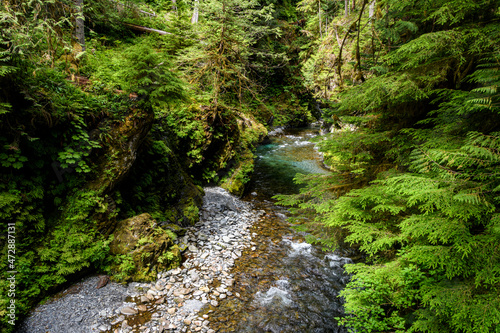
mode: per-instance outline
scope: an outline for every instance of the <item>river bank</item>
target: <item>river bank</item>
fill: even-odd
[[[150,283],[131,283],[126,286],[111,282],[101,288],[97,289],[99,277],[91,277],[74,285],[55,298],[37,307],[18,329],[18,333],[64,332],[68,333],[93,332],[161,332],[168,330],[179,332],[195,331],[200,332],[214,332],[208,326],[210,316],[198,317],[197,313],[205,305],[215,308],[223,298],[240,296],[231,292],[235,277],[229,272],[245,248],[255,249],[251,234],[248,229],[265,212],[252,210],[249,204],[238,199],[220,188],[206,188],[203,207],[200,213],[200,222],[188,229],[185,236],[176,241],[184,250],[185,260],[180,268],[160,273],[156,282]]]

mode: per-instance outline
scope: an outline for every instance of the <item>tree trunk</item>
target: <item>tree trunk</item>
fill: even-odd
[[[363,0],[362,6],[359,14],[358,21],[357,38],[356,53],[356,57],[357,65],[356,65],[358,72],[359,78],[363,83],[365,80],[361,67],[360,46],[360,39],[361,21],[362,15],[366,5],[367,1],[368,0]]]
[[[135,25],[126,23],[123,24],[134,30],[143,32],[154,33],[152,32],[157,33],[161,35],[164,35],[171,34],[171,33],[161,30],[150,28],[142,26]]]
[[[82,51],[85,51],[85,35],[84,26],[83,5],[83,0],[74,0],[75,6],[76,17],[75,22],[75,35],[78,42],[81,46],[82,47]]]
[[[321,13],[321,1],[319,1],[318,4],[318,10],[319,26],[320,38],[322,38],[322,30]]]
[[[345,17],[347,17],[349,13],[349,0],[345,0]]]
[[[374,0],[370,3],[369,10],[369,21],[372,22],[375,11],[376,0]]]
[[[199,14],[198,9],[199,0],[195,0],[195,3],[192,17],[191,22],[193,24],[197,23],[198,22],[198,18]]]

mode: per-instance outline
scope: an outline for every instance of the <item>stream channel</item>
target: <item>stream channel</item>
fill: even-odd
[[[97,287],[100,277],[93,276],[85,278],[34,309],[18,328],[17,333],[83,333],[98,332],[121,333],[195,332],[208,333],[221,332],[276,333],[280,332],[309,333],[345,333],[346,329],[338,327],[336,318],[343,315],[342,304],[338,294],[349,279],[342,268],[350,259],[331,253],[326,253],[304,241],[304,234],[294,231],[287,219],[288,210],[274,204],[273,195],[298,193],[299,187],[292,181],[297,173],[328,173],[322,166],[321,157],[310,140],[318,134],[318,128],[311,127],[303,129],[277,130],[271,132],[269,142],[257,148],[254,174],[246,197],[240,200],[221,188],[206,188],[200,220],[195,226],[187,228],[186,235],[176,241],[185,248],[183,265],[177,269],[159,273],[158,280],[150,283],[133,282],[125,286],[111,281],[101,288]]]
[[[338,327],[336,318],[343,315],[341,300],[337,297],[339,292],[347,282],[348,278],[343,269],[343,265],[352,261],[332,253],[327,253],[305,242],[302,234],[294,231],[286,220],[288,213],[285,208],[275,205],[272,197],[277,194],[287,194],[298,193],[299,187],[292,181],[297,173],[328,173],[323,167],[320,156],[310,139],[319,134],[317,128],[310,128],[279,130],[270,133],[270,142],[257,148],[254,174],[250,185],[249,194],[243,199],[251,202],[255,209],[264,210],[267,214],[254,225],[250,231],[254,233],[253,242],[258,243],[256,251],[245,251],[232,270],[235,277],[234,291],[243,296],[239,298],[229,298],[220,304],[218,308],[210,314],[212,328],[221,332],[348,332],[344,328]]]

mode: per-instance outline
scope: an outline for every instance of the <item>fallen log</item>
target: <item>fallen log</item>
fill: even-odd
[[[137,25],[126,23],[124,24],[133,30],[139,31],[152,33],[153,32],[157,33],[161,35],[169,35],[173,34],[162,30],[155,29]]]

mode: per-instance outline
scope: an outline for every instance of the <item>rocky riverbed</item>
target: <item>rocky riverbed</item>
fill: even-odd
[[[206,188],[203,206],[200,212],[200,222],[189,228],[184,236],[176,241],[182,249],[185,260],[180,268],[159,273],[157,281],[150,283],[131,283],[126,286],[111,282],[101,288],[96,288],[102,278],[90,277],[74,285],[55,298],[36,308],[30,317],[21,324],[18,333],[39,333],[120,332],[214,332],[209,326],[211,309],[217,307],[220,301],[229,297],[241,297],[238,293],[232,293],[234,278],[230,271],[244,249],[255,250],[257,244],[252,242],[252,234],[248,228],[266,212],[253,210],[249,204],[234,197],[221,188]],[[204,308],[204,315],[198,316],[200,308]]]

